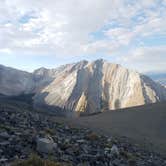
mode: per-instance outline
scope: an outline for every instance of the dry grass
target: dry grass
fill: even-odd
[[[87,139],[91,141],[94,141],[99,139],[98,135],[95,133],[93,132],[89,134],[86,136],[86,140]]]
[[[19,159],[19,161],[15,161],[12,165],[13,166],[71,166],[70,164],[64,163],[55,162],[50,160],[45,160],[34,154],[32,155],[31,155],[29,159],[20,161]]]

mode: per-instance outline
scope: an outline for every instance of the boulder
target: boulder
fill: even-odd
[[[54,148],[57,146],[55,142],[54,144],[54,141],[52,139],[48,138],[38,138],[37,141],[37,151],[40,153],[48,153],[46,154],[52,153]]]
[[[1,132],[0,134],[0,138],[7,139],[11,138],[10,137],[10,135],[5,131],[6,132]]]
[[[119,155],[119,151],[117,146],[115,145],[113,145],[111,149],[111,153],[117,155]]]

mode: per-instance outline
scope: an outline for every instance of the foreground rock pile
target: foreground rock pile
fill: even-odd
[[[62,163],[66,163],[66,165],[87,166],[130,166],[166,166],[166,160],[160,156],[156,154],[142,150],[137,146],[132,146],[127,140],[122,142],[117,140],[117,139],[99,135],[85,128],[76,128],[66,125],[54,122],[52,117],[37,113],[33,112],[23,111],[5,110],[2,108],[0,108],[0,165],[3,166],[12,165],[13,161],[18,160],[23,160],[28,158],[32,153],[36,153],[45,159],[50,159],[57,162]]]

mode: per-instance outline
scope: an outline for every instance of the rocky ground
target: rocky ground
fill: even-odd
[[[86,128],[78,128],[60,123],[54,122],[53,118],[44,114],[26,111],[20,111],[13,109],[7,109],[2,107],[0,110],[0,165],[5,166],[12,165],[13,161],[18,160],[22,160],[26,159],[33,153],[37,154],[43,158],[48,159],[62,163],[62,162],[68,164],[75,166],[128,166],[166,166],[166,159],[162,158],[159,154],[148,152],[142,149],[137,145],[131,145],[126,138],[123,142],[111,137],[99,135],[93,132]]]

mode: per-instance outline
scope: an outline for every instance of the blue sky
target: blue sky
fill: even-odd
[[[0,3],[0,64],[9,66],[29,71],[31,71],[42,66],[50,68],[54,68],[60,65],[79,61],[85,59],[91,61],[100,58],[105,59],[113,63],[118,63],[124,66],[141,72],[158,71],[166,71],[166,0],[115,0],[117,1],[111,0],[83,0],[85,1],[77,0],[61,0],[63,1],[55,0],[31,0],[27,1],[23,0],[2,0]]]

